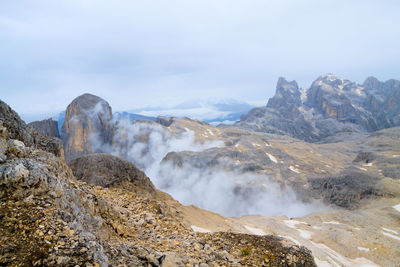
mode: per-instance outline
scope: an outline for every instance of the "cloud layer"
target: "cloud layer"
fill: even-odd
[[[156,187],[170,194],[177,200],[186,205],[190,204],[228,216],[238,216],[252,214],[256,214],[268,216],[273,215],[300,216],[313,212],[322,207],[303,203],[297,199],[295,194],[289,188],[281,188],[278,184],[271,181],[267,175],[248,173],[240,173],[236,171],[227,171],[217,167],[200,168],[186,162],[180,166],[173,164],[169,161],[162,161],[169,152],[192,151],[201,151],[211,148],[224,146],[223,141],[217,141],[201,143],[196,142],[192,131],[187,131],[180,134],[172,134],[160,125],[152,123],[136,122],[132,124],[127,121],[119,121],[112,146],[106,146],[98,139],[98,135],[93,135],[91,139],[92,145],[99,149],[125,158],[143,170],[149,177]]]
[[[18,1],[6,0],[1,2],[0,15],[0,92],[2,98],[24,116],[40,116],[62,110],[73,98],[87,91],[107,99],[116,110],[124,110],[147,106],[157,106],[185,101],[189,98],[216,97],[230,97],[249,102],[266,103],[268,98],[273,94],[276,80],[280,76],[298,80],[303,87],[309,86],[310,82],[321,74],[332,72],[339,76],[361,82],[369,75],[374,75],[381,79],[397,78],[400,67],[400,26],[400,2],[392,0],[374,1],[295,0],[247,1],[238,0],[204,1],[154,1],[59,0]]]

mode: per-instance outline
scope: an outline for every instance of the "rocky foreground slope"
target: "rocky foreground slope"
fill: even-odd
[[[25,124],[5,103],[1,102],[0,125],[0,265],[25,266],[196,266],[315,266],[313,258],[306,248],[292,244],[285,243],[283,239],[275,236],[259,236],[229,232],[207,233],[198,233],[193,231],[181,211],[183,207],[161,192],[155,192],[148,179],[121,159],[98,155],[85,161],[84,166],[89,167],[92,161],[106,165],[111,162],[125,166],[135,177],[114,176],[116,170],[98,172],[93,175],[77,170],[79,164],[75,166],[74,171],[84,177],[91,177],[86,181],[103,184],[100,179],[107,179],[105,187],[90,184],[76,179],[64,160],[54,148],[52,140],[39,135]],[[147,179],[144,189],[136,184]],[[118,183],[108,183],[109,179]]]

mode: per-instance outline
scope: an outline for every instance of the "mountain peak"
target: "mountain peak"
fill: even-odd
[[[291,81],[287,81],[284,77],[279,77],[276,88],[277,92],[280,91],[285,91],[289,90],[293,92],[293,90],[296,91],[298,91],[299,88],[297,83],[295,80]]]
[[[281,109],[285,109],[288,107],[286,106],[299,105],[301,102],[301,98],[300,100],[301,95],[297,82],[293,80],[293,81],[288,82],[285,78],[281,77],[280,76],[277,83],[275,96],[268,101],[267,106],[268,107]]]
[[[106,101],[100,97],[92,94],[86,93],[75,98],[71,103],[72,104],[78,106],[83,109],[85,110],[94,108],[98,103],[103,102],[108,104],[107,101]]]
[[[363,86],[368,89],[377,88],[379,88],[382,83],[381,81],[380,81],[376,78],[372,76],[370,76],[364,81]]]

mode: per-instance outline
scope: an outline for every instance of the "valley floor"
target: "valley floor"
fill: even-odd
[[[193,206],[181,207],[185,218],[195,231],[204,232],[228,231],[258,235],[276,235],[286,239],[288,243],[304,246],[311,250],[318,266],[396,266],[400,259],[400,199],[382,199],[373,202],[364,208],[353,211],[341,209],[315,213],[299,218],[252,216],[246,216],[235,218],[226,218],[210,212],[199,209]]]

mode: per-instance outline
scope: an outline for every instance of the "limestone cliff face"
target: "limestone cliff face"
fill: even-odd
[[[391,127],[400,126],[400,81],[391,79],[383,83],[371,76],[361,85],[355,83],[345,79],[341,79],[329,73],[315,80],[307,91],[299,90],[295,81],[289,82],[281,77],[278,82],[275,96],[269,100],[267,106],[251,110],[247,115],[241,117],[241,121],[235,125],[243,128],[261,132],[284,134],[310,142],[322,141],[347,132],[370,132]]]
[[[62,143],[58,138],[44,136],[40,134],[34,129],[26,124],[19,116],[15,111],[10,108],[7,104],[0,100],[0,126],[2,125],[8,129],[8,134],[10,138],[18,140],[28,145],[51,153],[59,157],[63,157],[64,153]]]
[[[345,80],[338,79],[331,75],[327,75],[316,80],[308,91],[306,105],[318,111],[325,117],[334,119],[341,122],[347,122],[361,125],[369,131],[376,130],[376,125],[369,125],[367,120],[365,119],[364,112],[356,107],[357,100],[348,93],[359,90],[361,96],[363,93],[356,84]],[[353,98],[353,101],[350,99]]]
[[[52,137],[60,138],[60,135],[58,129],[58,122],[51,119],[46,119],[48,120],[36,121],[32,122],[28,124],[30,126],[36,130],[36,131],[42,135]]]
[[[80,156],[98,152],[101,152],[96,144],[110,144],[112,139],[113,126],[112,119],[112,111],[110,106],[106,101],[99,97],[89,94],[83,94],[72,101],[70,105],[67,107],[64,124],[63,123],[61,137],[63,141],[65,152],[65,158],[69,161]]]

